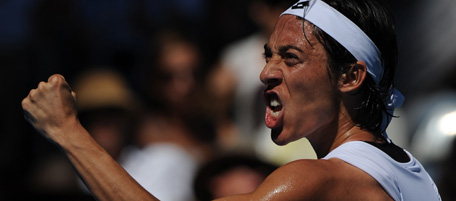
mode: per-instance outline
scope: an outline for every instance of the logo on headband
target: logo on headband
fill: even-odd
[[[307,1],[303,2],[299,2],[292,6],[291,9],[303,9],[305,7],[309,6],[309,2]]]

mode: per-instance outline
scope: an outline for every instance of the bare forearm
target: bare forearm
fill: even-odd
[[[31,90],[27,97],[23,99],[22,104],[26,120],[42,135],[62,148],[75,168],[94,195],[100,200],[157,200],[143,188],[98,144],[82,126],[77,118],[76,101],[76,94],[70,90],[72,89],[61,75],[52,75],[47,82],[40,82],[37,88]]]
[[[67,139],[63,142],[57,143],[60,144],[76,170],[95,197],[99,200],[158,200],[139,185],[103,148],[98,145],[82,126],[76,126],[66,133]]]

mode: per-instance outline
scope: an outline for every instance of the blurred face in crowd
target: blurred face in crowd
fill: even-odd
[[[195,86],[195,80],[194,73],[199,63],[197,49],[190,44],[182,41],[176,41],[168,43],[164,46],[161,54],[160,65],[160,70],[163,74],[163,79],[165,83],[162,87],[162,94],[167,102],[175,106],[185,104],[185,100],[191,93]]]
[[[337,95],[338,94],[337,83],[331,77],[328,66],[326,53],[322,45],[312,33],[312,28],[310,23],[306,21],[303,26],[303,21],[295,16],[289,15],[284,15],[279,20],[268,42],[265,46],[265,52],[266,64],[260,76],[261,81],[267,86],[264,92],[265,101],[267,106],[265,117],[265,122],[268,127],[272,129],[272,138],[276,144],[283,145],[303,137],[313,138],[323,136],[319,134],[328,132],[328,129],[334,128],[334,123],[337,123],[338,106],[339,106]]]

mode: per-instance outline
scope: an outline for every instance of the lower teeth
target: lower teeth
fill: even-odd
[[[272,111],[270,112],[271,116],[276,117],[278,117],[279,113],[280,112],[276,112]]]

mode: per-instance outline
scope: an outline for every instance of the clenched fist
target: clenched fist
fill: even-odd
[[[22,107],[24,111],[25,119],[40,133],[51,140],[57,142],[64,135],[66,130],[74,128],[76,126],[80,125],[77,117],[76,100],[76,96],[75,92],[72,92],[70,86],[65,80],[63,76],[57,74],[49,77],[48,82],[40,82],[37,88],[30,91],[27,97],[22,100]]]

